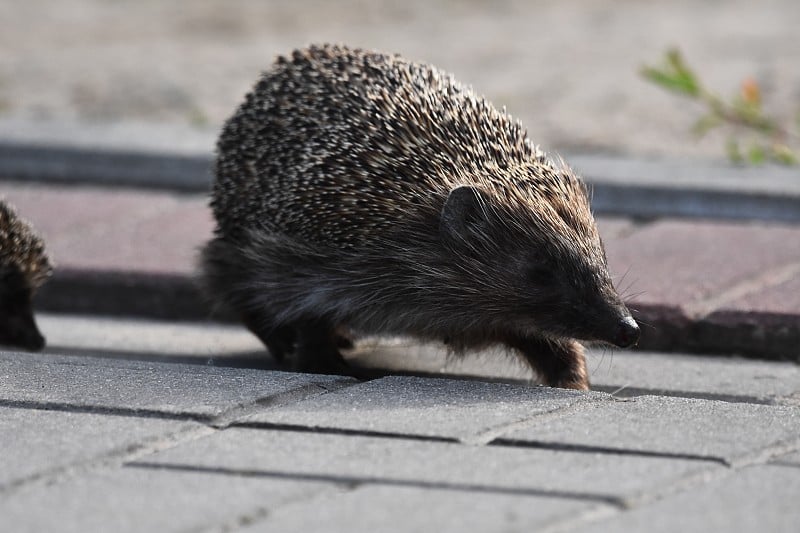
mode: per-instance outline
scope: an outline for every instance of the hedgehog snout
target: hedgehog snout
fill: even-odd
[[[612,343],[619,347],[626,348],[635,345],[638,341],[640,337],[640,328],[634,319],[630,316],[626,316],[618,322],[615,335]]]

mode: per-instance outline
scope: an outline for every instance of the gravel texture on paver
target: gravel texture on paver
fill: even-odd
[[[66,410],[80,410],[161,417],[180,417],[210,420],[231,410],[258,404],[262,405],[322,393],[353,382],[351,378],[282,372],[273,372],[204,366],[66,356],[25,354],[0,352],[0,374],[3,378],[0,394],[0,405],[28,406]]]
[[[755,486],[761,494],[793,493],[800,446],[800,409],[738,399],[737,403],[646,395],[622,401],[603,394],[464,380],[391,377],[363,383],[337,378],[202,364],[169,363],[170,349],[157,362],[95,351],[78,355],[2,353],[0,357],[0,424],[9,461],[0,472],[0,515],[14,531],[162,530],[167,531],[277,528],[282,531],[385,528],[392,531],[426,523],[445,532],[478,524],[490,532],[544,527],[567,531],[587,525],[638,524],[641,517],[691,527],[728,522],[716,520]],[[746,364],[732,374],[746,383],[766,373],[771,363]],[[790,497],[781,494],[762,504],[778,526]],[[697,514],[698,504],[688,505],[685,517],[672,516],[692,494],[707,505],[708,515]],[[180,344],[180,336],[165,340],[165,345]],[[750,474],[773,468],[776,475]],[[157,354],[153,341],[144,346]],[[48,512],[37,512],[44,501]]]

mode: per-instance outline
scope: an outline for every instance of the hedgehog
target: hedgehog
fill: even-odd
[[[45,252],[44,243],[27,222],[20,219],[9,204],[0,198],[0,344],[18,347],[33,351],[42,349],[46,343],[38,328],[34,319],[32,307],[32,299],[35,293],[51,274],[52,268]]]
[[[223,127],[217,145],[214,182],[210,203],[217,223],[214,235],[200,253],[201,281],[210,301],[235,313],[280,362],[289,354],[298,370],[323,373],[349,372],[340,350],[360,335],[401,336],[446,343],[450,352],[458,354],[499,344],[529,365],[544,385],[587,390],[589,384],[582,341],[628,347],[638,342],[639,328],[612,284],[584,182],[559,158],[551,157],[531,142],[522,124],[438,68],[394,55],[337,45],[314,45],[277,58]]]

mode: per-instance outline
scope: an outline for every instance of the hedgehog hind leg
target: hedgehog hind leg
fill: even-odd
[[[339,347],[345,347],[349,341],[339,333],[334,325],[325,319],[314,318],[300,321],[295,324],[297,333],[295,356],[295,364],[298,371],[322,374],[350,375],[352,371],[339,351]]]
[[[506,343],[517,350],[526,363],[537,373],[546,385],[553,387],[583,390],[589,390],[589,382],[584,350],[581,344],[574,340],[564,339],[556,340],[533,336],[515,337],[507,339]]]

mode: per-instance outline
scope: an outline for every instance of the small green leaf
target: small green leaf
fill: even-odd
[[[770,156],[773,160],[781,164],[788,165],[798,165],[798,157],[787,145],[778,143],[773,145],[772,144]]]
[[[675,73],[670,73],[651,67],[643,67],[640,72],[644,78],[668,90],[692,96],[696,96],[699,91],[692,81],[687,79],[679,74]]]
[[[749,149],[747,154],[748,159],[751,164],[763,164],[766,159],[766,152],[763,146],[758,144],[752,144]]]
[[[729,138],[726,142],[726,152],[730,161],[736,164],[740,164],[744,162],[744,158],[741,152],[738,142],[734,138]]]
[[[699,137],[703,136],[710,130],[722,125],[723,121],[717,114],[712,113],[704,116],[697,120],[692,127],[692,132]]]
[[[698,94],[700,85],[694,73],[685,62],[682,55],[678,49],[673,48],[673,49],[668,50],[666,58],[668,64],[682,82],[693,95]]]

